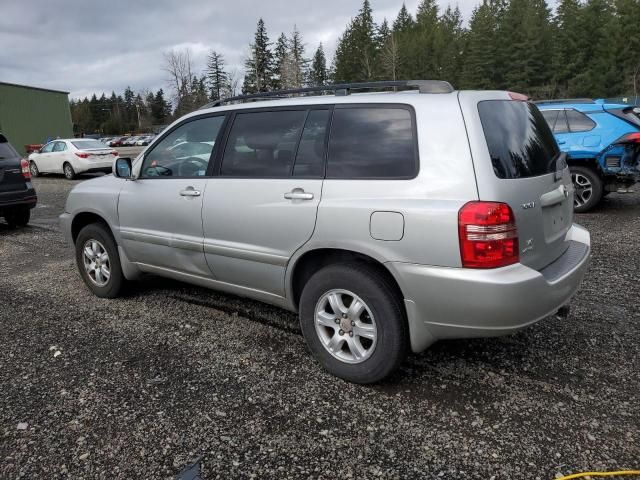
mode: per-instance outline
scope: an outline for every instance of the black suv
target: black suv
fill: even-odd
[[[23,159],[8,141],[6,137],[0,133],[0,217],[4,217],[8,224],[12,227],[28,225],[30,217],[30,210],[35,207],[37,200],[36,193],[31,182],[31,177],[27,160]]]

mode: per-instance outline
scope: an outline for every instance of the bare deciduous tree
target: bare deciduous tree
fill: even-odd
[[[173,92],[173,97],[176,107],[176,113],[182,113],[182,111],[188,111],[189,107],[190,85],[193,78],[193,60],[189,49],[173,50],[164,53],[164,63],[163,70],[169,74],[168,82]]]

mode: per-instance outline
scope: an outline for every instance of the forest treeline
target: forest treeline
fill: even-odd
[[[292,33],[281,33],[274,42],[270,39],[265,22],[260,18],[242,70],[227,70],[223,54],[210,50],[204,71],[196,73],[189,50],[165,52],[163,68],[168,75],[169,96],[164,91],[135,93],[128,87],[122,95],[96,96],[70,102],[77,131],[101,131],[108,133],[149,129],[151,125],[163,124],[199,107],[206,102],[233,95],[335,83],[403,79],[445,79],[460,89],[510,89],[539,99],[563,97],[605,97],[637,94],[640,89],[640,0],[561,0],[553,13],[546,0],[484,0],[475,9],[466,24],[457,6],[440,9],[435,0],[421,0],[416,11],[411,13],[403,3],[395,18],[376,23],[370,1],[364,0],[357,14],[350,21],[339,39],[332,61],[328,62],[322,43],[309,54],[301,33],[294,25]]]

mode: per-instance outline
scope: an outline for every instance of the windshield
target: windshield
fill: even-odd
[[[559,153],[558,146],[546,121],[536,106],[528,102],[505,100],[488,100],[479,102],[478,109],[489,151],[494,172],[498,178],[504,179],[525,178],[543,175],[554,172],[556,168],[555,161]]]
[[[89,140],[78,140],[71,142],[77,149],[104,149],[108,147],[105,144],[97,140],[87,139]]]

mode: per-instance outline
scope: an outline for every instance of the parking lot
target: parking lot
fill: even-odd
[[[640,194],[610,195],[593,213],[576,216],[576,221],[591,230],[593,246],[592,266],[565,322],[550,318],[512,337],[439,342],[423,354],[411,356],[396,375],[376,387],[348,384],[322,371],[308,354],[294,315],[276,308],[192,286],[157,278],[132,286],[124,299],[104,300],[91,295],[78,275],[71,250],[65,244],[56,223],[70,187],[90,176],[71,181],[51,176],[33,180],[40,198],[29,228],[13,231],[0,221],[0,258],[0,478],[173,478],[186,466],[201,456],[203,478],[422,478],[545,479],[583,470],[612,470],[639,467],[640,451]]]

